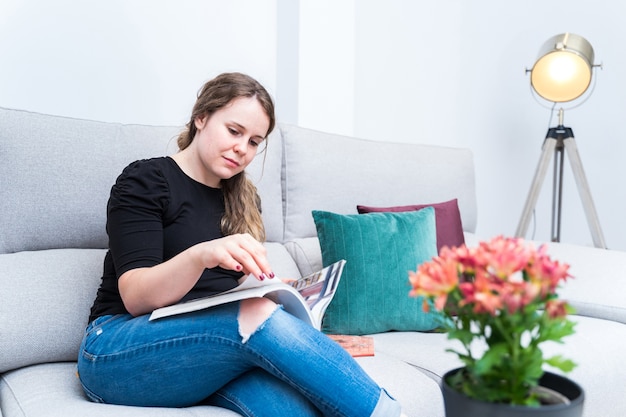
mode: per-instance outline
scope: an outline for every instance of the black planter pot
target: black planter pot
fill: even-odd
[[[538,407],[530,407],[483,402],[466,396],[450,387],[445,382],[448,376],[458,372],[464,368],[457,368],[445,374],[441,383],[444,400],[446,417],[574,417],[582,417],[584,398],[584,392],[580,386],[567,378],[546,371],[539,384],[540,386],[558,392],[568,399],[568,403],[551,404]]]

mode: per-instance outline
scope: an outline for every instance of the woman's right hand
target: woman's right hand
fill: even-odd
[[[148,268],[139,268],[128,271],[121,275],[118,282],[119,290],[125,307],[132,315],[136,316],[149,313],[155,309],[176,303],[190,291],[199,279],[204,269],[218,267],[238,271],[255,276],[259,280],[274,276],[266,256],[266,250],[262,243],[258,241],[248,234],[238,234],[200,243],[193,246],[165,262]]]
[[[237,271],[241,271],[246,274],[251,274],[260,280],[274,276],[269,264],[265,247],[258,241],[249,234],[237,234],[201,243],[193,247],[199,252],[198,256],[204,268],[213,268],[218,266],[223,268]]]

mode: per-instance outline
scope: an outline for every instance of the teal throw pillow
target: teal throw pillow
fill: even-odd
[[[423,312],[421,298],[409,297],[410,286],[407,272],[416,270],[417,266],[437,255],[435,212],[431,206],[418,211],[402,212],[381,212],[364,214],[344,215],[323,211],[312,211],[322,251],[322,258],[324,267],[343,258],[347,261],[335,295],[324,316],[321,330],[330,334],[369,334],[390,331],[428,331],[438,327],[434,314]]]

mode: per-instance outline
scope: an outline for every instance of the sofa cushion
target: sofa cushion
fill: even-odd
[[[76,363],[56,363],[36,365],[0,375],[0,402],[5,416],[85,417],[170,417],[198,417],[207,416],[216,417],[239,416],[239,414],[220,408],[209,406],[198,406],[183,408],[132,407],[91,403],[84,395],[76,374]],[[416,416],[444,417],[443,403],[437,383],[414,367],[383,353],[377,353],[375,357],[360,358],[356,359],[369,375],[399,401],[407,415]]]
[[[357,205],[357,211],[361,214],[376,212],[400,212],[418,210],[430,206],[435,209],[437,244],[438,252],[443,246],[454,247],[461,246],[464,242],[464,234],[457,199],[453,199],[448,201],[439,203],[389,207],[376,207]]]
[[[0,255],[0,373],[13,369],[39,363],[61,361],[75,361],[91,307],[101,280],[105,249],[55,249]],[[282,244],[269,242],[265,244],[269,261],[277,275],[283,277],[299,277],[298,268]]]
[[[284,243],[285,247],[296,263],[302,276],[309,275],[323,268],[323,264],[321,250],[319,240],[317,237],[312,237],[296,239],[291,240]]]
[[[561,355],[574,361],[578,365],[572,372],[564,375],[580,385],[585,392],[585,410],[584,415],[589,417],[602,416],[621,417],[625,415],[626,407],[626,397],[623,393],[626,385],[626,374],[620,371],[620,365],[624,363],[623,342],[626,338],[626,325],[612,321],[574,315],[569,317],[576,323],[576,333],[563,339],[563,343],[547,342],[542,346],[545,357]],[[457,349],[461,347],[459,340],[446,340],[446,334],[409,332],[390,332],[373,335],[376,351],[404,361],[421,369],[432,372],[437,378],[441,378],[445,372],[463,365],[453,353],[445,351],[450,348]],[[485,347],[476,343],[473,347],[476,355]],[[546,367],[547,370],[561,374],[557,369]]]
[[[434,209],[430,207],[421,210],[399,213],[373,213],[361,215],[344,215],[321,211],[313,211],[313,216],[318,232],[324,266],[342,259],[347,261],[334,297],[324,316],[322,328],[326,333],[354,334],[376,333],[393,330],[430,330],[437,326],[434,313],[425,313],[422,308],[422,302],[419,298],[409,297],[408,271],[437,254]]]
[[[184,408],[135,407],[103,404],[90,402],[83,393],[79,380],[76,375],[76,363],[54,363],[31,366],[2,375],[0,382],[0,402],[7,416],[85,417],[83,416],[98,417],[197,417],[203,416],[220,417],[229,417],[240,416],[239,414],[225,409],[211,406],[199,406]]]
[[[78,349],[101,275],[105,250],[89,249],[56,249],[0,255],[0,328],[0,372],[38,363],[76,360]]]
[[[425,372],[405,362],[383,352],[375,352],[374,356],[356,358],[357,361],[366,372],[371,377],[393,397],[399,402],[405,415],[412,416],[445,417],[442,395],[437,380],[432,378],[429,372]]]
[[[106,248],[108,243],[105,229],[106,205],[111,187],[124,167],[134,160],[171,154],[177,150],[176,139],[181,128],[169,126],[126,125],[68,118],[0,108],[0,157],[2,161],[0,169],[0,253],[59,248]],[[281,241],[283,236],[281,175],[282,165],[282,141],[279,129],[269,138],[267,152],[255,159],[248,169],[251,178],[256,183],[262,198],[263,216],[269,241]]]
[[[315,226],[310,216],[311,210],[321,210],[344,214],[356,214],[356,204],[385,207],[415,204],[415,202],[430,202],[445,201],[457,198],[465,231],[474,232],[476,225],[476,202],[473,157],[470,150],[427,145],[373,141],[319,132],[294,126],[283,126],[281,130],[285,144],[285,240],[316,236]]]
[[[255,183],[258,192],[261,198],[262,208],[262,216],[266,234],[266,240],[270,242],[282,242],[284,231],[282,181],[283,143],[280,125],[267,137],[267,146],[265,152],[258,155],[246,169],[250,179]]]
[[[574,308],[577,314],[616,321],[626,324],[626,299],[621,289],[626,278],[626,251],[611,250],[558,242],[547,242],[548,252],[554,259],[570,265],[570,272],[573,278],[564,283],[559,291],[560,296],[568,301]],[[534,242],[538,246],[542,242]]]
[[[177,148],[174,138],[179,128],[113,124],[60,117],[13,110],[0,109],[0,156],[4,162],[0,166],[0,228],[3,232],[0,236],[0,253],[42,249],[75,247],[80,248],[104,248],[108,245],[105,230],[106,203],[112,185],[124,166],[136,159],[166,154]]]

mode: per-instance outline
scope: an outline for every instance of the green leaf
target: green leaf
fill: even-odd
[[[451,329],[448,333],[448,339],[456,339],[460,341],[462,343],[466,345],[470,344],[474,338],[474,334],[469,330],[461,329]]]
[[[551,319],[545,319],[540,328],[541,332],[540,341],[546,341],[550,340],[562,343],[562,338],[571,335],[575,333],[575,323],[566,319],[561,319],[557,320]]]
[[[482,358],[476,361],[475,372],[479,375],[490,373],[494,367],[496,367],[502,364],[507,356],[508,351],[506,343],[500,343],[490,347],[490,349],[484,354]]]
[[[556,355],[545,360],[547,364],[564,372],[570,372],[577,366],[576,363],[569,359],[564,358],[560,355]]]

